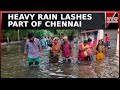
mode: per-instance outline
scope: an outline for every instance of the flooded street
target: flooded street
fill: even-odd
[[[54,63],[49,63],[48,57],[48,53],[46,50],[43,52],[43,56],[42,56],[40,64],[38,68],[36,67],[28,67],[28,63],[27,61],[23,62],[22,61],[23,52],[24,48],[24,42],[19,44],[6,46],[4,44],[2,47],[1,65],[1,77],[4,78],[118,78],[119,76],[119,58],[120,57],[116,56],[116,49],[117,39],[116,34],[117,36],[117,31],[113,32],[115,33],[107,32],[109,36],[111,44],[111,49],[109,49],[109,57],[104,59],[102,63],[96,63],[96,62],[95,58],[93,61],[82,61],[81,63],[77,63],[77,53],[78,47],[77,49],[77,44],[74,44],[74,55],[75,57],[73,61],[72,59],[72,63],[63,63],[61,57],[58,63],[52,64]]]

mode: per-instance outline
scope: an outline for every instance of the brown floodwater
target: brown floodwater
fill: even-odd
[[[1,77],[4,78],[118,78],[119,76],[119,58],[120,57],[116,56],[116,49],[117,39],[115,35],[113,35],[110,37],[111,43],[112,48],[110,49],[109,50],[109,54],[108,58],[104,58],[103,62],[99,63],[96,62],[95,57],[93,61],[83,61],[79,63],[77,63],[77,44],[74,44],[74,55],[75,57],[73,61],[72,59],[72,63],[64,63],[63,64],[61,56],[59,62],[54,64],[53,63],[49,63],[48,57],[48,53],[46,49],[43,53],[43,58],[42,56],[41,61],[39,67],[28,67],[28,61],[22,62],[22,58],[24,47],[24,42],[23,42],[19,44],[9,45],[10,46],[3,45],[2,48],[1,65]]]

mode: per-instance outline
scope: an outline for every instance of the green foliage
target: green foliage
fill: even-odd
[[[6,41],[7,40],[7,36],[10,40],[10,41],[14,41],[17,40],[18,35],[17,34],[17,30],[2,30],[2,41]]]
[[[66,36],[64,35],[68,36],[72,35],[75,36],[73,35],[78,35],[79,30],[69,29],[46,29],[48,30],[44,29],[33,29],[35,30],[31,29],[27,29],[25,30],[21,29],[23,30],[19,29],[19,33],[20,39],[27,38],[27,34],[31,32],[34,33],[35,37],[39,38],[42,37],[47,36],[51,37],[55,36],[59,37],[60,36]],[[2,42],[4,42],[8,40],[5,38],[9,37],[10,41],[16,41],[18,38],[18,30],[2,30]]]

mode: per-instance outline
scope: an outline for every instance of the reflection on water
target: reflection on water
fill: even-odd
[[[84,61],[80,63],[76,63],[77,59],[77,48],[76,43],[74,47],[76,49],[74,50],[75,56],[75,60],[73,60],[71,64],[66,63],[62,63],[62,61],[61,57],[59,62],[55,64],[51,63],[49,63],[48,58],[48,53],[46,50],[43,54],[43,58],[41,60],[40,67],[28,67],[28,63],[27,61],[23,62],[22,59],[23,52],[24,48],[24,42],[18,45],[2,46],[2,52],[1,69],[1,77],[6,78],[99,78],[97,77],[102,78],[103,76],[103,78],[107,77],[108,78],[112,77],[114,78],[119,77],[119,74],[118,57],[115,56],[115,48],[112,48],[109,53],[109,60],[105,59],[104,60],[101,64],[96,63],[96,61],[95,60],[91,61]]]

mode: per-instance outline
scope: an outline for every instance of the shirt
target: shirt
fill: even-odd
[[[54,53],[58,53],[60,50],[60,45],[58,44],[56,44],[52,46],[52,52]]]
[[[109,40],[108,36],[105,37],[105,42],[108,42]]]
[[[28,40],[27,38],[25,45],[24,54],[27,54],[29,58],[34,58],[32,59],[39,57],[39,51],[41,47],[41,45],[39,41],[39,39],[35,38],[34,37],[34,42],[30,42],[29,38]]]
[[[62,46],[61,44],[62,52],[62,56],[66,58],[72,57],[71,56],[71,49],[73,48],[73,44],[71,43],[66,42],[66,44],[65,42]]]
[[[45,46],[46,44],[46,40],[45,39],[41,39],[41,41],[40,41],[42,46]]]
[[[92,42],[88,44],[89,49],[88,52],[88,56],[92,56],[93,55],[92,50],[93,52],[93,46]]]

